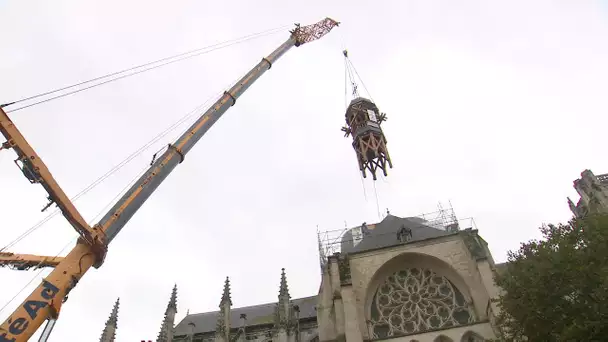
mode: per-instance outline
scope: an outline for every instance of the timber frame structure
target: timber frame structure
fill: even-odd
[[[269,55],[263,59],[231,88],[222,95],[174,144],[170,144],[166,150],[96,225],[89,226],[54,178],[45,164],[5,112],[0,105],[0,131],[7,141],[1,144],[0,150],[11,149],[18,155],[15,162],[29,181],[33,183],[41,184],[48,194],[49,202],[42,211],[55,204],[80,236],[73,249],[64,257],[48,257],[16,254],[3,252],[0,255],[0,266],[10,266],[16,269],[28,269],[34,267],[54,267],[54,269],[31,294],[0,326],[0,342],[18,342],[27,341],[45,321],[49,321],[43,333],[43,337],[48,338],[68,294],[91,267],[99,268],[103,264],[108,246],[128,221],[177,165],[181,163],[190,149],[194,146],[211,127],[262,74],[271,68],[272,64],[290,49],[321,38],[340,24],[332,19],[326,18],[318,23],[306,26],[296,25],[287,40]]]
[[[362,97],[358,97],[352,100],[346,111],[345,118],[347,126],[343,127],[342,130],[347,138],[351,134],[353,141],[352,146],[356,153],[360,170],[365,179],[368,171],[372,174],[373,180],[377,180],[377,174],[379,169],[387,177],[387,166],[392,168],[392,164],[386,144],[387,140],[381,128],[381,123],[387,120],[386,113],[380,113],[378,107],[371,101]]]

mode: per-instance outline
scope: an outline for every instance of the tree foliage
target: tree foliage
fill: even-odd
[[[582,219],[574,219],[567,224],[551,225],[541,227],[542,239],[523,243],[517,251],[509,253],[506,269],[496,276],[496,283],[503,291],[497,302],[501,310],[496,322],[503,333],[505,341],[604,341],[608,335],[608,215],[595,215]]]

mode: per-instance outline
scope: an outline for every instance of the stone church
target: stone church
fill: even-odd
[[[582,217],[588,214],[599,213],[608,213],[608,174],[604,174],[596,176],[591,170],[586,170],[581,173],[581,177],[573,182],[574,187],[580,197],[580,198],[576,205],[574,203],[569,197],[568,202],[570,209],[575,217]]]
[[[402,218],[388,214],[377,224],[364,224],[347,230],[340,236],[339,251],[321,257],[321,281],[319,294],[302,298],[290,298],[286,270],[281,271],[277,302],[246,307],[234,307],[230,294],[230,281],[226,279],[218,311],[189,314],[174,327],[174,321],[177,310],[176,291],[174,287],[157,339],[158,342],[313,342],[337,341],[358,342],[378,340],[392,340],[402,342],[477,342],[496,337],[492,322],[497,309],[490,299],[499,295],[493,281],[493,274],[497,269],[487,245],[474,228],[460,229],[458,220],[446,225],[438,225],[418,217]],[[113,342],[116,329],[117,302],[100,341]]]
[[[320,238],[320,263],[322,275],[318,294],[302,298],[290,298],[285,269],[281,272],[277,302],[245,307],[233,307],[230,291],[230,281],[226,279],[218,311],[193,314],[189,314],[175,326],[175,315],[177,311],[177,287],[173,289],[156,342],[360,342],[377,341],[414,342],[478,342],[497,337],[494,321],[499,309],[490,301],[500,293],[493,280],[493,274],[502,270],[505,264],[495,264],[487,244],[472,225],[463,229],[453,213],[450,219],[431,220],[427,217],[398,217],[387,213],[383,220],[375,224],[365,224],[342,231],[332,248],[324,248]],[[568,202],[574,215],[580,217],[595,212],[608,212],[608,174],[596,176],[588,169],[573,184],[581,198],[576,205],[568,197]],[[118,300],[103,331],[100,342],[114,342],[117,322]]]
[[[371,225],[364,224],[349,230],[342,237],[340,252],[328,256],[322,263],[322,279],[319,293],[315,296],[295,299],[290,299],[285,272],[281,275],[278,302],[248,307],[232,308],[227,280],[219,311],[188,315],[176,326],[174,341],[207,342],[215,341],[298,342],[337,341],[360,342],[374,340],[416,341],[421,342],[457,341],[476,342],[495,337],[492,321],[496,308],[489,300],[499,294],[493,282],[493,273],[496,267],[486,243],[473,228],[461,230],[456,226],[436,228],[419,218],[401,218],[389,214],[381,222]]]

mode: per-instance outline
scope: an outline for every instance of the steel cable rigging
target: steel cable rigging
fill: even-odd
[[[31,284],[41,275],[41,273],[45,271],[45,269],[40,269],[18,292],[1,307],[0,308],[0,313],[9,305]],[[73,238],[54,256],[57,257],[67,249],[72,243],[76,242],[77,238]]]
[[[221,95],[224,91],[220,91],[212,96],[185,115],[138,149],[82,190],[70,200],[74,202],[108,178],[160,140],[196,114],[211,101]],[[160,60],[103,76],[77,84],[26,98],[13,102],[12,104],[29,100],[47,95],[105,78],[159,62]],[[7,250],[41,227],[62,211],[57,209],[8,244],[4,247],[0,248],[0,252]],[[97,214],[91,221],[95,221],[143,175],[148,167],[146,166],[110,201]],[[0,309],[0,313],[21,294],[31,284],[40,276],[44,269],[41,269],[10,299]],[[238,43],[264,35],[269,35],[279,28],[266,31],[243,38]],[[136,73],[139,73],[202,54],[201,53],[159,65]],[[136,74],[135,73],[106,81],[87,88],[72,92],[74,93]],[[56,258],[65,251],[69,245],[75,242],[76,238],[70,240],[55,256]],[[47,102],[58,97],[54,97],[31,105]],[[224,87],[225,88],[236,83],[238,79],[237,78]],[[200,50],[198,49],[178,55],[181,56]],[[167,60],[177,56],[164,58],[163,60]],[[16,110],[22,109],[30,106],[25,106]],[[206,53],[214,50],[204,51]]]
[[[345,77],[345,87],[347,87],[346,83],[346,77],[351,84],[352,95],[354,99],[359,96],[358,85],[356,79],[358,79],[372,102],[374,102],[373,98],[371,94],[362,79],[359,75],[357,71],[349,57],[346,49],[343,52],[344,57],[345,71],[346,76]],[[345,90],[345,97],[346,95],[346,88]]]
[[[317,23],[303,26],[297,23],[287,39],[253,67],[234,85],[221,96],[201,115],[197,117],[189,130],[177,139],[153,165],[149,167],[144,176],[139,178],[95,226],[90,227],[62,189],[33,149],[4,112],[0,110],[2,134],[10,141],[15,141],[10,146],[24,163],[21,169],[26,177],[32,182],[42,183],[52,202],[56,202],[61,208],[63,213],[85,243],[79,243],[65,256],[49,274],[48,281],[40,283],[25,300],[0,326],[6,340],[25,341],[30,339],[43,324],[47,322],[42,336],[46,339],[54,326],[60,310],[69,293],[88,271],[102,266],[106,258],[108,246],[168,175],[183,161],[185,156],[204,135],[253,83],[257,80],[282,56],[292,48],[315,41],[328,33],[340,23],[330,18],[325,18]],[[31,260],[36,260],[40,256],[32,256]],[[18,330],[15,322],[19,323]]]
[[[349,106],[348,101],[348,84],[350,81],[352,101],[360,97],[358,89],[358,85],[357,78],[359,82],[360,82],[372,103],[374,102],[373,98],[371,94],[362,79],[359,75],[348,55],[348,51],[345,49],[343,51],[345,71],[344,86],[345,105],[348,109]],[[376,209],[378,216],[379,220],[381,220],[381,216],[379,198],[377,189],[375,181],[373,183],[373,187],[375,198]],[[364,197],[364,198],[367,203],[367,192],[365,188],[365,183],[362,175],[360,174]]]
[[[147,170],[147,166],[135,175],[136,176],[119,192],[117,194],[104,208],[102,208],[92,220],[94,221],[101,217],[112,204],[121,196],[127,191],[130,186],[136,182],[139,177]],[[44,270],[45,269],[41,269],[10,299],[9,299],[7,303],[0,308],[0,313],[18,297],[22,292],[26,290],[29,285],[33,283],[33,281],[37,279]],[[76,242],[77,238],[73,238],[65,245],[63,247],[54,257],[57,257],[61,254],[72,244]],[[40,266],[40,264],[37,265]]]
[[[53,90],[27,97],[0,105],[0,108],[8,107],[20,103],[32,100],[67,90],[75,88],[74,90],[12,109],[5,110],[6,113],[11,113],[40,104],[64,97],[135,75],[164,66],[188,59],[227,47],[242,43],[247,41],[281,32],[290,25],[275,28],[234,39],[214,44],[157,60],[105,75]],[[105,81],[93,84],[83,88],[78,88],[79,87],[90,83],[105,80]]]
[[[39,94],[23,98],[0,106],[4,107],[31,100],[105,79],[110,79],[87,87],[78,89],[30,104],[10,110],[6,110],[7,114],[13,112],[30,107],[89,89],[167,65],[181,61],[253,39],[281,32],[289,25],[263,31],[212,45],[171,56],[101,76],[75,84]],[[213,96],[206,101],[187,114],[167,128],[127,157],[74,196],[71,200],[75,201],[108,178],[165,136],[194,115],[203,106],[213,99]],[[0,252],[7,250],[49,221],[58,214],[61,210],[55,210],[16,238],[4,247],[0,248]],[[134,71],[148,66],[150,67],[142,70]],[[114,78],[109,77],[122,75]],[[214,97],[220,96],[217,93]],[[128,73],[132,71],[136,72]]]
[[[172,124],[149,141],[143,145],[94,181],[71,198],[71,201],[74,202],[96,187],[112,175],[118,171],[149,148],[155,143],[166,136],[189,119],[198,114],[201,109],[214,99],[221,95],[223,91],[220,91],[212,96]],[[60,213],[62,212],[58,209],[57,209],[38,222],[5,246],[0,248],[0,252],[5,251],[21,241]],[[234,84],[237,80],[233,80],[230,84]]]

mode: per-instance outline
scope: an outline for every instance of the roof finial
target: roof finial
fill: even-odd
[[[163,321],[161,325],[161,329],[157,338],[157,342],[171,342],[173,339],[174,325],[175,315],[177,312],[177,287],[175,283],[172,291],[169,302],[166,309],[165,314]]]
[[[172,289],[172,293],[171,295],[169,304],[167,310],[170,308],[174,308],[177,313],[177,286],[178,285],[174,284],[174,288]]]
[[[230,319],[231,317],[230,312],[230,308],[232,304],[230,293],[230,284],[229,277],[226,277],[221,301],[219,307],[221,308],[217,317],[216,330],[216,338],[223,342],[230,342]]]
[[[280,289],[278,298],[278,302],[276,306],[275,313],[275,323],[276,327],[283,328],[289,328],[292,323],[293,313],[292,306],[292,302],[291,302],[284,268],[282,268],[281,277]]]
[[[119,303],[120,298],[118,297],[113,307],[112,313],[111,314],[111,318],[117,319],[119,304],[120,306],[120,301]]]
[[[222,298],[221,297],[220,307],[221,307],[226,304],[227,304],[231,306],[232,304],[230,290],[230,282],[229,277],[226,277],[223,291]]]
[[[282,297],[286,297],[288,300],[290,297],[285,272],[285,268],[282,268],[281,278],[279,295],[280,299]]]
[[[112,310],[111,314],[107,321],[101,336],[100,338],[100,342],[114,342],[117,328],[117,323],[119,303],[119,297],[115,303]]]

